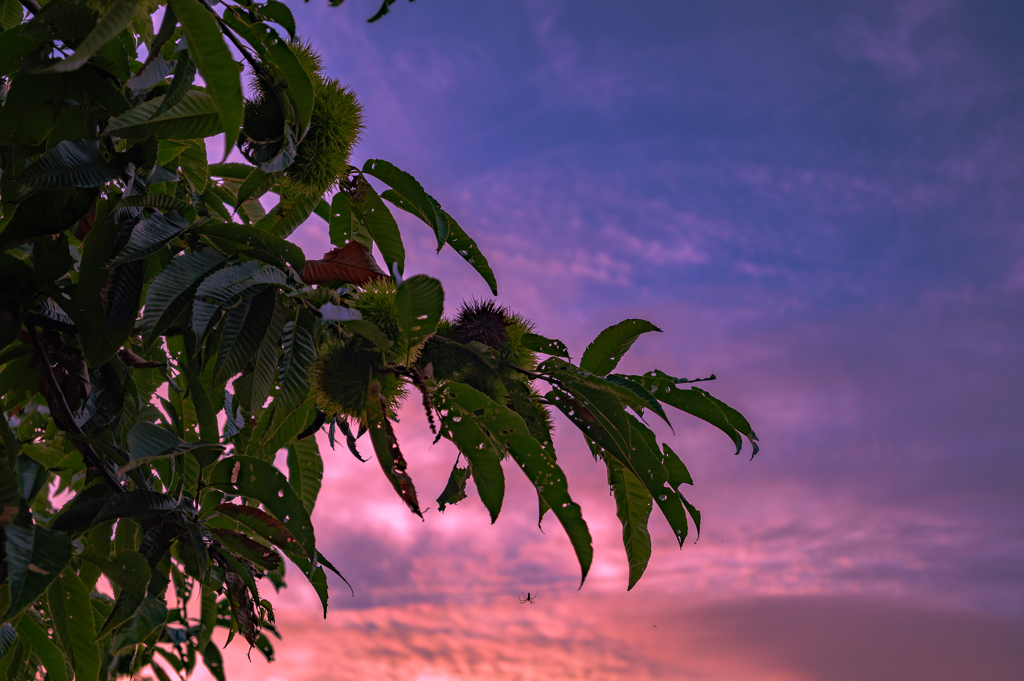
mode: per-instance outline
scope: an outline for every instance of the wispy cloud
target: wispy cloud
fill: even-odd
[[[372,679],[389,680],[559,681],[573,679],[646,681],[676,679],[775,681],[832,681],[839,670],[853,678],[899,681],[920,676],[937,681],[983,678],[989,681],[1016,681],[1024,656],[1017,644],[1024,632],[1021,624],[973,612],[839,598],[764,598],[715,603],[634,594],[613,599],[541,594],[536,605],[520,605],[515,596],[481,602],[471,596],[443,605],[422,604],[336,613],[325,622],[310,623],[290,612],[278,618],[284,635],[302,644],[280,649],[278,662],[268,665],[256,656],[251,664],[235,646],[227,650],[226,670],[258,681],[333,679],[340,681]],[[210,677],[201,669],[196,681],[205,681]]]
[[[756,2],[710,6],[701,12],[666,3],[652,19],[625,2],[599,5],[584,22],[571,4],[531,2],[479,10],[461,4],[402,7],[396,23],[365,27],[359,14],[308,5],[299,22],[323,44],[333,74],[356,86],[372,120],[359,157],[386,157],[417,176],[479,243],[498,275],[501,300],[536,320],[542,333],[566,340],[575,357],[603,327],[627,317],[648,317],[665,331],[642,338],[620,365],[625,372],[657,367],[676,375],[721,377],[704,388],[746,413],[761,437],[762,453],[752,462],[736,456],[723,433],[678,413],[671,441],[695,475],[692,499],[705,514],[702,537],[679,550],[657,512],[650,525],[656,548],[648,573],[628,596],[620,529],[602,470],[569,425],[558,422],[558,455],[595,538],[596,563],[581,594],[571,547],[553,518],[536,528],[534,492],[510,462],[505,509],[494,527],[475,496],[422,522],[403,507],[377,467],[320,443],[326,462],[323,494],[314,515],[322,550],[354,583],[356,597],[332,580],[331,618],[306,625],[298,610],[315,612],[316,597],[296,574],[278,602],[286,638],[277,667],[253,669],[254,678],[590,679],[833,679],[838,668],[857,678],[1013,678],[1024,603],[1018,577],[1024,568],[1019,409],[1024,397],[1020,345],[1024,283],[1020,147],[1024,134],[1017,48],[987,44],[994,20],[963,21],[972,5],[958,2],[758,7]],[[486,294],[480,278],[453,251],[434,256],[430,230],[401,216],[411,271],[442,277],[450,313],[464,297]],[[410,403],[397,431],[425,506],[442,489],[456,454],[445,442],[433,446],[421,413]],[[311,254],[328,248],[324,225],[314,221],[293,236]],[[519,591],[542,592],[538,606],[518,605]]]

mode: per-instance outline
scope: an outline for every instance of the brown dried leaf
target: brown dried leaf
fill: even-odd
[[[78,221],[74,235],[78,240],[84,240],[91,230],[94,225],[96,216],[96,203],[94,203],[89,212]]]
[[[215,508],[219,513],[246,526],[283,550],[286,554],[305,555],[301,546],[284,524],[260,509],[236,504],[225,503]]]
[[[277,552],[242,533],[220,528],[211,528],[211,533],[217,537],[222,545],[236,555],[264,570],[274,570],[280,565],[281,559]]]
[[[259,621],[256,614],[253,599],[258,597],[257,593],[250,598],[249,592],[242,577],[227,568],[225,572],[225,581],[228,588],[227,593],[232,610],[240,631],[251,646],[255,646],[260,632]]]
[[[360,286],[376,278],[387,278],[387,274],[379,267],[369,249],[361,243],[354,241],[342,248],[336,248],[327,253],[319,260],[307,260],[301,276],[304,283],[312,285],[338,280]]]

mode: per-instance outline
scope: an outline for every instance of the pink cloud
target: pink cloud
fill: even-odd
[[[559,592],[539,595],[536,605],[521,605],[514,593],[495,600],[458,595],[446,604],[416,604],[334,612],[326,622],[311,622],[299,613],[282,612],[278,622],[288,645],[279,647],[277,662],[267,664],[256,654],[250,664],[241,645],[226,650],[226,672],[258,681],[355,680],[536,681],[586,679],[591,681],[693,679],[708,681],[832,681],[842,679],[960,681],[967,678],[991,681],[1016,681],[1024,665],[1024,654],[1018,644],[1024,634],[1022,624],[970,611],[940,610],[899,603],[845,598],[764,598],[719,602],[636,594],[611,598]],[[211,678],[203,668],[193,678],[205,681]]]

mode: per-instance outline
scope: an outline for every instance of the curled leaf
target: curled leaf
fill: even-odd
[[[336,248],[326,253],[321,260],[307,260],[301,274],[302,281],[310,285],[336,281],[353,284],[360,286],[376,278],[387,278],[387,274],[378,265],[369,249],[361,243],[353,241],[343,248]]]

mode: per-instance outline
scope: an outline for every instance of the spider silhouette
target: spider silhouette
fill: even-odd
[[[525,603],[535,604],[537,595],[533,595],[529,592],[524,596],[520,594],[519,599],[520,604],[527,604]]]

